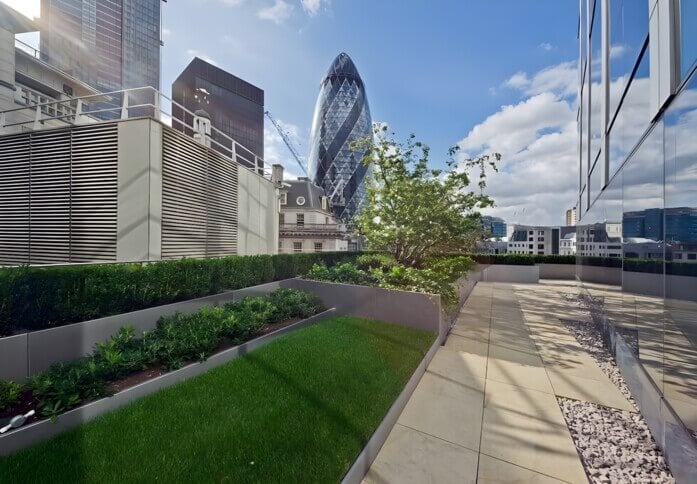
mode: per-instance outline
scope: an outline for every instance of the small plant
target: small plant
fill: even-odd
[[[384,272],[390,270],[399,264],[397,262],[391,254],[364,254],[356,258],[356,266],[363,271],[370,271],[376,269],[378,269]]]
[[[4,410],[11,407],[16,404],[24,387],[22,385],[10,380],[0,380],[0,411]]]

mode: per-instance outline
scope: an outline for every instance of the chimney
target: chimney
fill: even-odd
[[[272,167],[271,178],[271,182],[276,186],[280,187],[283,181],[284,171],[284,167],[279,164],[273,164]]]

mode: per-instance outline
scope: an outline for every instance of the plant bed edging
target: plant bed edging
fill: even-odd
[[[180,382],[199,375],[266,345],[288,333],[317,323],[337,312],[332,308],[300,321],[216,354],[202,362],[197,362],[123,390],[111,396],[94,401],[73,409],[59,416],[58,420],[54,423],[49,420],[38,421],[0,436],[0,456],[10,454],[55,436],[63,432],[130,403],[138,399]]]
[[[342,484],[360,484],[366,475],[399,418],[433,358],[440,347],[440,342],[437,337],[397,398],[393,403],[380,423],[341,481]]]

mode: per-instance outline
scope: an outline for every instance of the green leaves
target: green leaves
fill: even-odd
[[[486,183],[486,172],[488,168],[496,169],[496,164],[500,159],[500,154],[486,155],[476,159],[464,160],[458,165],[452,157],[457,154],[458,148],[451,149],[447,170],[432,169],[428,167],[429,148],[411,135],[405,143],[399,143],[390,137],[384,127],[375,130],[376,143],[364,141],[361,147],[369,151],[363,162],[373,167],[373,176],[367,192],[367,203],[355,219],[360,233],[365,236],[371,249],[390,252],[400,263],[412,267],[420,267],[429,255],[462,252],[474,247],[474,243],[483,236],[479,210],[493,205],[493,200],[483,193]],[[480,168],[478,192],[471,191],[468,171],[472,168]]]
[[[14,405],[17,401],[23,389],[22,385],[12,381],[6,381],[0,380],[0,411],[1,411]]]

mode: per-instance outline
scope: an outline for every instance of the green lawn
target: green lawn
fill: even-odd
[[[21,482],[260,482],[266,483],[337,482],[348,469],[434,340],[435,334],[404,327],[351,317],[337,317],[325,322],[296,331],[252,353],[200,376],[164,390],[41,444],[0,460],[0,481]]]

